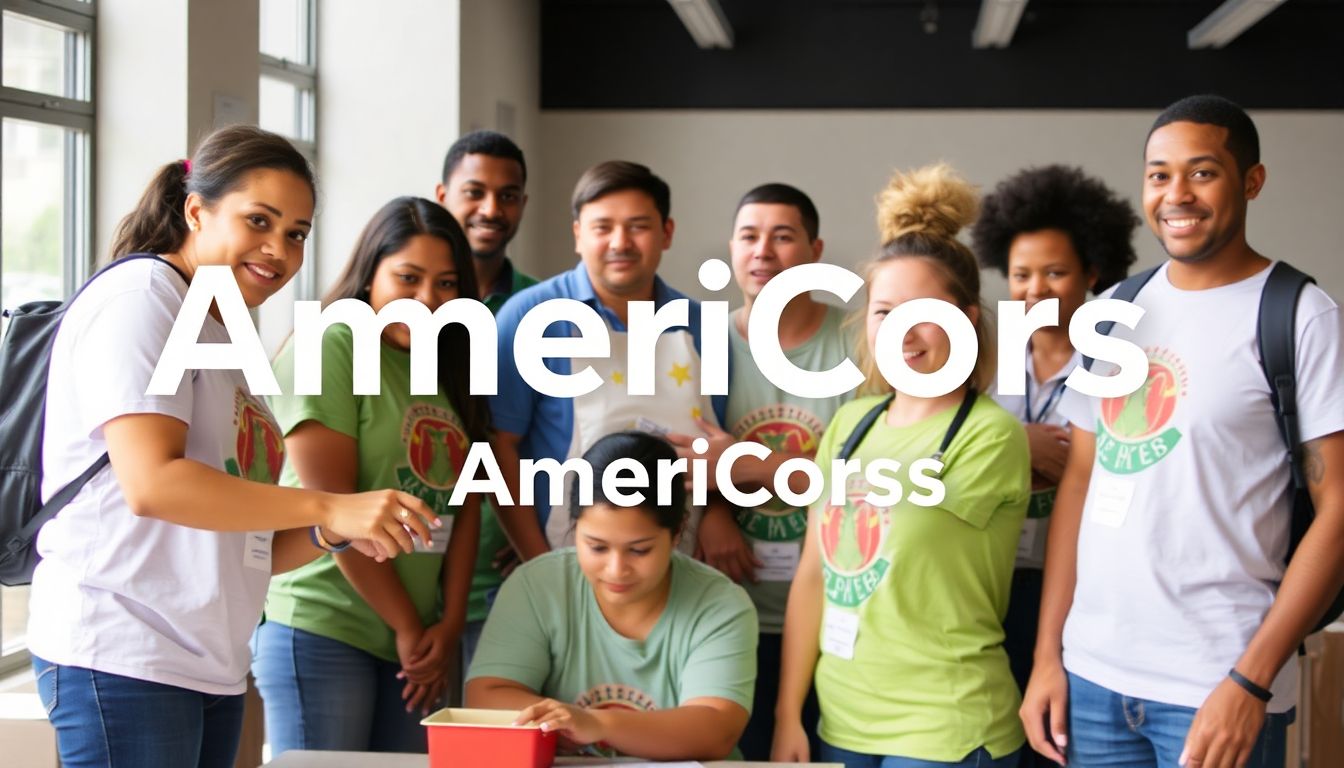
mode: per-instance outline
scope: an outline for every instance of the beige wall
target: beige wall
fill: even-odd
[[[499,130],[509,135],[523,150],[528,167],[528,189],[530,197],[519,232],[509,249],[510,257],[527,272],[537,272],[545,267],[539,240],[542,212],[543,154],[541,150],[540,74],[540,10],[538,0],[461,0],[460,103],[460,127],[462,133],[480,129]],[[435,180],[441,167],[442,156],[455,136],[444,135]]]
[[[623,158],[648,164],[672,186],[676,235],[661,272],[671,283],[693,295],[707,297],[694,278],[701,260],[725,256],[733,209],[739,196],[756,184],[777,180],[797,185],[811,195],[820,209],[827,261],[846,266],[858,264],[876,248],[873,198],[894,168],[906,168],[941,159],[950,162],[973,181],[987,188],[1021,167],[1056,162],[1079,164],[1137,204],[1142,171],[1140,150],[1154,111],[840,111],[818,112],[748,111],[543,112],[541,122],[547,173],[541,189],[532,193],[541,199],[546,264],[552,273],[574,264],[567,199],[581,170],[604,159]],[[1249,235],[1253,245],[1269,256],[1289,259],[1313,274],[1333,295],[1344,298],[1344,262],[1336,256],[1344,237],[1344,153],[1338,150],[1344,131],[1344,112],[1254,113],[1262,138],[1262,154],[1268,169],[1268,184],[1262,197],[1251,204]],[[1142,264],[1155,264],[1163,257],[1159,246],[1146,228],[1137,230],[1134,241]],[[987,274],[986,293],[992,298],[1006,298],[1001,279]]]

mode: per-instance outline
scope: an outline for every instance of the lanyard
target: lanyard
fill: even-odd
[[[1066,379],[1058,380],[1042,406],[1034,416],[1032,410],[1033,397],[1032,392],[1032,382],[1033,376],[1028,372],[1025,377],[1025,400],[1024,407],[1026,423],[1041,423],[1051,413],[1061,397],[1065,388]]]

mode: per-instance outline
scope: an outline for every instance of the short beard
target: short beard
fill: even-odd
[[[485,252],[472,250],[472,254],[473,260],[486,261],[493,260],[497,258],[502,258],[505,252],[505,248],[503,244],[501,247],[493,251]]]

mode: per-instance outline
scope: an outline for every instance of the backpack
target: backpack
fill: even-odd
[[[30,583],[38,558],[34,544],[39,529],[73,499],[80,489],[110,462],[106,452],[77,477],[58,490],[45,505],[41,503],[42,455],[46,391],[52,346],[65,313],[87,286],[108,270],[123,263],[149,258],[169,263],[156,255],[138,254],[121,258],[101,268],[68,301],[34,301],[3,313],[10,323],[0,346],[0,585],[18,586]]]
[[[1297,416],[1295,360],[1295,321],[1298,299],[1306,283],[1315,283],[1315,279],[1282,261],[1272,266],[1260,298],[1257,328],[1257,344],[1263,372],[1269,385],[1277,426],[1287,448],[1286,457],[1290,467],[1291,520],[1288,556],[1290,560],[1315,517],[1315,509],[1306,484]],[[1155,267],[1127,278],[1118,285],[1111,298],[1132,302],[1142,288],[1157,271]],[[1319,631],[1344,614],[1344,591],[1340,591],[1311,632]],[[1113,320],[1097,324],[1097,331],[1106,336],[1113,329]],[[1085,367],[1091,368],[1092,359],[1085,359]]]

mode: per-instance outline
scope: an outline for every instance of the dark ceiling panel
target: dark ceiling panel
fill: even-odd
[[[979,0],[719,0],[737,35],[733,50],[698,50],[666,0],[542,0],[542,107],[552,108],[1157,108],[1192,92],[1218,92],[1253,108],[1344,109],[1344,0],[1290,0],[1222,50],[1187,50],[1185,33],[1221,3],[1217,0],[1107,2],[1103,0],[1031,0],[1009,49],[976,51],[969,43],[979,8]],[[925,32],[926,8],[936,7],[936,32]]]

